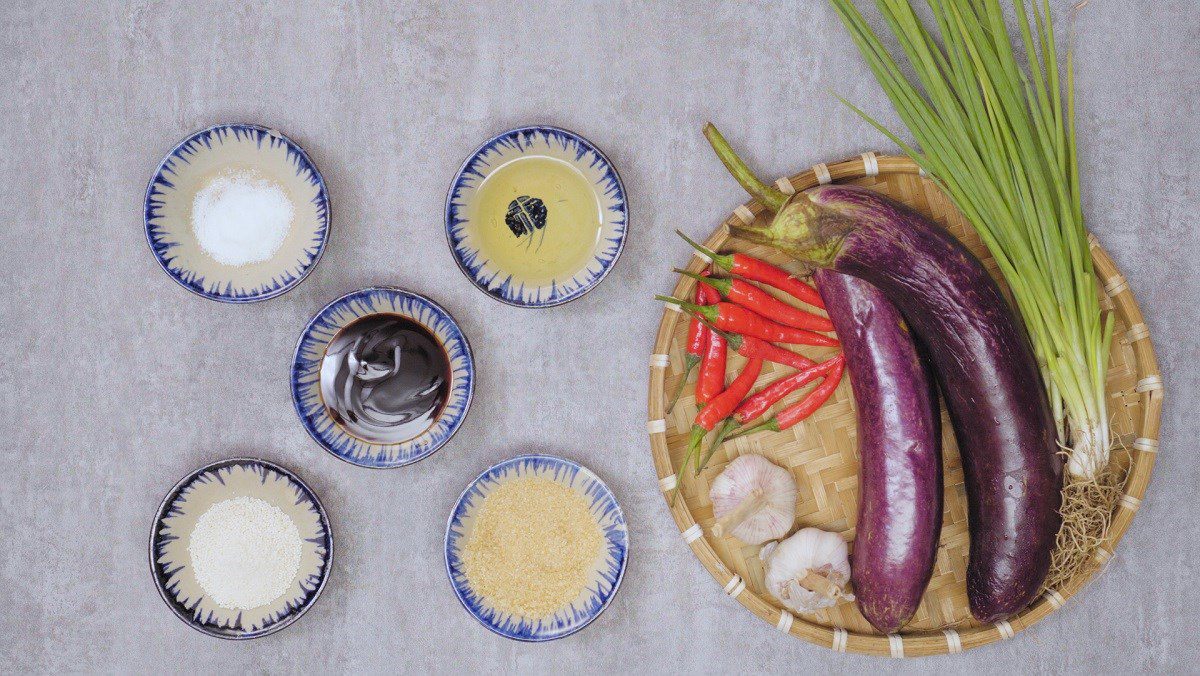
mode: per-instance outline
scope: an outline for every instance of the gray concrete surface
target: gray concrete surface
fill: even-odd
[[[670,266],[688,260],[672,229],[706,233],[743,198],[705,147],[699,128],[707,118],[719,122],[762,174],[773,176],[889,144],[832,99],[832,89],[893,121],[881,93],[825,3],[413,3],[399,2],[157,3],[5,1],[0,9],[0,320],[7,353],[0,375],[4,439],[0,460],[0,671],[248,671],[793,672],[858,671],[1085,672],[1192,671],[1200,661],[1197,603],[1198,367],[1197,115],[1200,11],[1194,1],[1095,0],[1077,17],[1079,132],[1088,222],[1123,268],[1146,313],[1168,386],[1160,460],[1144,505],[1109,570],[1061,612],[1016,639],[959,656],[903,663],[841,655],[785,637],[724,596],[681,541],[656,488],[644,427],[646,361],[659,315],[651,293],[670,287]],[[623,587],[610,610],[586,631],[551,645],[523,645],[490,635],[458,606],[444,577],[441,548],[446,513],[466,481],[492,462],[531,449],[561,454],[588,463],[616,490],[631,522],[633,552]],[[304,145],[325,175],[334,205],[333,240],[315,273],[288,296],[242,308],[190,296],[161,272],[145,245],[141,214],[144,185],[159,159],[182,135],[216,122],[241,120],[274,125]],[[368,472],[337,461],[309,440],[294,415],[285,378],[300,328],[325,302],[357,287],[392,283],[432,296],[458,316],[474,346],[481,379],[464,429],[437,456],[407,469]],[[158,500],[179,477],[213,459],[259,454],[297,470],[323,496],[337,537],[337,561],[324,596],[300,623],[274,636],[244,644],[206,638],[174,618],[155,593],[146,564],[146,538]],[[441,217],[446,186],[468,151],[494,132],[526,123],[560,124],[589,136],[616,161],[629,191],[633,223],[624,256],[603,285],[580,301],[548,311],[523,311],[489,300],[460,275],[444,242]]]

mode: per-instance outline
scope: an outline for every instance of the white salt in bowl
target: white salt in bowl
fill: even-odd
[[[299,619],[318,598],[327,580],[333,557],[333,540],[327,516],[315,493],[293,473],[275,464],[260,459],[236,458],[217,462],[196,470],[174,486],[161,503],[150,535],[149,556],[152,575],[160,595],[176,616],[200,632],[224,639],[253,639],[279,631]],[[189,549],[191,535],[200,517],[217,503],[240,497],[256,498],[278,508],[295,524],[302,542],[299,569],[282,596],[267,604],[248,610],[223,608],[207,595],[197,578]]]
[[[303,149],[277,131],[251,124],[221,124],[199,131],[180,142],[162,161],[148,185],[145,198],[145,227],[148,243],[160,266],[179,284],[202,297],[223,302],[240,303],[264,300],[283,294],[301,282],[320,260],[330,231],[329,202],[324,180]]]

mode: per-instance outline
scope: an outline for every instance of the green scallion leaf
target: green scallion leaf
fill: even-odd
[[[1010,31],[999,0],[927,0],[936,26],[926,27],[907,0],[874,0],[877,8],[900,48],[895,56],[888,51],[851,0],[829,0],[916,143],[908,144],[857,107],[846,105],[897,144],[937,182],[977,230],[1005,276],[1030,335],[1059,426],[1060,442],[1073,450],[1069,469],[1076,475],[1091,476],[1108,463],[1110,437],[1104,384],[1113,323],[1102,316],[1082,211],[1076,145],[1072,60],[1068,49],[1064,77],[1060,75],[1049,0],[1012,0],[1017,31]],[[913,75],[904,74],[901,57]]]

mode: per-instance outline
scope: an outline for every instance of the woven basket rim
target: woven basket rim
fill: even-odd
[[[1028,608],[1008,620],[977,627],[894,634],[887,636],[834,629],[791,615],[747,588],[739,576],[731,572],[704,536],[704,531],[682,499],[672,505],[669,497],[675,473],[666,439],[664,389],[667,360],[676,326],[682,315],[667,308],[663,312],[650,361],[647,431],[659,484],[669,509],[688,546],[725,591],[753,613],[783,632],[836,651],[878,656],[909,657],[955,653],[1010,638],[1045,618],[1078,592],[1104,567],[1078,574],[1060,589],[1046,593]],[[1111,559],[1143,499],[1156,460],[1164,389],[1148,328],[1127,281],[1093,234],[1088,234],[1095,271],[1118,314],[1129,328],[1124,335],[1134,352],[1143,416],[1134,421],[1137,439],[1133,445],[1127,479],[1106,540],[1097,550],[1096,559],[1102,564]],[[820,163],[803,172],[779,179],[775,185],[788,194],[821,184],[888,174],[925,174],[911,158],[870,153],[831,164]],[[743,203],[710,234],[706,245],[717,248],[730,238],[728,225],[749,219],[766,210],[756,200]],[[682,275],[674,290],[676,297],[685,297],[696,282]]]

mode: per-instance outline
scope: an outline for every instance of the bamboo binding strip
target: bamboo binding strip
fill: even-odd
[[[647,429],[660,488],[686,544],[717,581],[719,589],[776,629],[835,651],[891,657],[912,657],[959,652],[1014,636],[1062,607],[1110,560],[1143,501],[1157,455],[1163,387],[1149,332],[1127,281],[1095,238],[1089,238],[1103,309],[1112,311],[1116,324],[1106,384],[1115,437],[1130,453],[1114,455],[1114,462],[1128,468],[1123,495],[1117,506],[1108,538],[1094,555],[1098,565],[1046,594],[1023,612],[997,624],[981,625],[970,617],[964,586],[969,541],[961,461],[943,410],[946,499],[943,528],[934,575],[914,619],[898,634],[883,636],[874,631],[851,602],[810,615],[792,615],[766,594],[757,550],[728,537],[715,539],[708,530],[714,522],[708,485],[732,458],[745,453],[760,453],[794,472],[799,487],[797,528],[809,525],[841,533],[846,540],[853,541],[858,488],[854,404],[846,381],[812,418],[786,432],[752,435],[724,445],[699,477],[685,476],[678,486],[675,475],[696,410],[691,384],[670,414],[665,411],[667,394],[680,382],[688,320],[676,307],[665,306],[651,357]],[[843,162],[816,165],[811,170],[778,180],[777,186],[789,193],[832,182],[854,183],[879,191],[920,211],[958,236],[999,280],[997,267],[978,237],[949,201],[909,158],[868,153]],[[705,241],[711,249],[743,251],[797,271],[796,264],[774,250],[729,238],[727,224],[769,217],[762,205],[752,201],[739,206]],[[767,363],[758,386],[791,370]],[[695,281],[681,276],[673,294],[689,298]],[[828,348],[803,348],[809,356],[822,360],[834,352]],[[693,255],[687,269],[698,273],[709,261]],[[733,354],[729,372],[739,369],[746,360]],[[776,407],[793,403],[800,395],[792,395]],[[680,494],[673,504],[670,499],[677,487]]]

